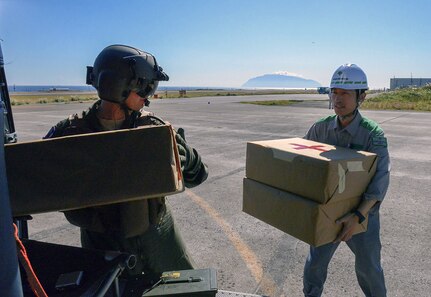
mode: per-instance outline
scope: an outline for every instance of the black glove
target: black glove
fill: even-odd
[[[179,128],[175,136],[177,144],[178,151],[179,153],[181,170],[184,171],[187,164],[187,160],[191,159],[190,158],[190,152],[191,148],[186,144],[184,130],[183,128]]]
[[[197,151],[186,143],[184,129],[180,128],[177,130],[176,137],[177,145],[180,158],[181,168],[184,178],[185,186],[189,188],[196,186],[205,181],[208,175],[208,171],[207,167],[201,160],[201,158]]]

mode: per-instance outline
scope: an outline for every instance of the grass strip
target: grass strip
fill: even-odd
[[[18,95],[10,95],[11,105],[37,104],[56,103],[67,103],[76,102],[93,101],[99,98],[96,93],[92,94],[55,94],[43,93],[39,94],[31,93],[32,94]]]
[[[403,89],[382,93],[370,98],[366,98],[365,102],[360,107],[364,109],[383,110],[401,110],[424,111],[431,111],[431,85],[419,88],[411,88]]]
[[[269,100],[265,101],[244,101],[239,103],[247,104],[251,104],[269,106],[287,106],[295,104],[301,102],[303,102],[303,100]]]

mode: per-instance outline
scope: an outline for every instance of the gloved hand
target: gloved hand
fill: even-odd
[[[187,144],[185,140],[184,128],[179,128],[175,136],[177,144],[178,151],[179,153],[181,170],[184,171],[185,167],[187,164],[187,160],[190,159],[190,148]]]
[[[208,171],[207,167],[201,160],[201,158],[197,151],[186,143],[184,129],[179,127],[175,136],[177,143],[178,150],[180,158],[180,164],[184,179],[185,185],[188,188],[196,186],[205,181],[208,175]]]

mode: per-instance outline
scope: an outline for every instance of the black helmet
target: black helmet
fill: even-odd
[[[157,89],[159,81],[168,81],[169,77],[157,63],[155,57],[148,53],[132,47],[123,45],[111,45],[102,50],[96,59],[93,66],[87,66],[87,79],[86,83],[96,88],[98,92],[98,96],[103,100],[119,103],[123,103],[131,91],[137,92],[141,97],[146,98],[152,96]]]

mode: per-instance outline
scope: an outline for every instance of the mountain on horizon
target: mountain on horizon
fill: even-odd
[[[320,83],[314,80],[308,79],[303,78],[298,76],[282,74],[274,73],[276,74],[267,74],[249,79],[247,82],[242,85],[242,87],[247,88],[311,88],[320,87],[321,85]]]

